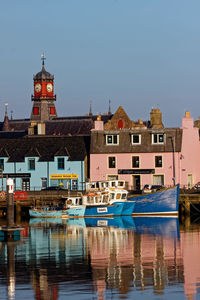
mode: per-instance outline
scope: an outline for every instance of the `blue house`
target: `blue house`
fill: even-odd
[[[89,142],[89,137],[79,136],[66,136],[28,135],[24,133],[10,132],[0,132],[0,185],[5,191],[6,185],[6,177],[14,178],[15,184],[15,190],[39,190],[46,187],[59,185],[66,189],[73,190],[85,190],[85,182],[88,176],[88,170],[87,159],[88,155],[87,151]]]

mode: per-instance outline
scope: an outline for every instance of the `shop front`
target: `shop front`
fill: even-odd
[[[60,186],[64,188],[64,189],[73,190],[77,190],[78,188],[78,174],[51,174],[50,177],[50,186]]]

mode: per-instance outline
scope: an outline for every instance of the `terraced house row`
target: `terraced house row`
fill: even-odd
[[[160,109],[152,109],[149,121],[132,121],[121,105],[113,115],[109,106],[108,113],[93,116],[91,106],[88,115],[78,116],[58,117],[55,105],[56,97],[54,93],[54,76],[46,71],[43,59],[41,71],[34,76],[34,93],[31,97],[33,104],[29,119],[9,119],[6,106],[4,121],[0,123],[0,184],[5,190],[5,178],[9,176],[15,179],[15,190],[30,190],[59,185],[70,190],[84,190],[86,181],[92,181],[114,179],[122,179],[126,181],[129,190],[139,190],[146,184],[162,184],[169,186],[179,183],[183,186],[190,188],[200,180],[200,140],[199,136],[200,120],[194,121],[189,112],[186,112],[180,128],[165,128],[162,122],[162,115]]]

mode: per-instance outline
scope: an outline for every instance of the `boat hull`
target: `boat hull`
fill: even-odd
[[[74,207],[73,207],[66,210],[66,215],[64,216],[69,217],[84,217],[85,213],[86,207],[82,205]]]
[[[130,201],[135,201],[135,205],[134,207],[133,214],[149,214],[153,215],[155,214],[174,215],[178,215],[179,192],[179,184],[175,187],[153,193],[134,197],[127,199]]]
[[[35,217],[40,218],[62,218],[63,214],[65,214],[65,211],[61,210],[52,210],[36,209],[30,209],[29,212],[29,216],[32,217],[37,218]]]
[[[104,206],[87,206],[85,212],[85,217],[91,217],[108,216],[118,216],[122,215],[123,208],[124,206],[124,202],[115,202],[115,203],[110,205]]]
[[[117,202],[111,205],[100,206],[92,206],[86,205],[88,206],[81,205],[76,207],[72,207],[67,210],[66,215],[70,217],[91,217],[116,216],[120,216],[122,213],[124,205],[124,202]]]
[[[135,206],[135,202],[133,201],[125,201],[124,204],[122,212],[122,216],[130,216],[134,213],[133,212]]]

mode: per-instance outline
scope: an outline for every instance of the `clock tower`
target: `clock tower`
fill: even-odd
[[[54,95],[54,76],[45,70],[44,62],[45,60],[44,54],[43,53],[41,57],[42,63],[42,68],[40,72],[36,74],[33,78],[34,82],[34,95],[32,95],[33,106],[31,116],[31,120],[38,121],[45,121],[50,120],[55,117],[57,117],[56,109],[55,106],[54,102],[56,101],[56,95]]]

